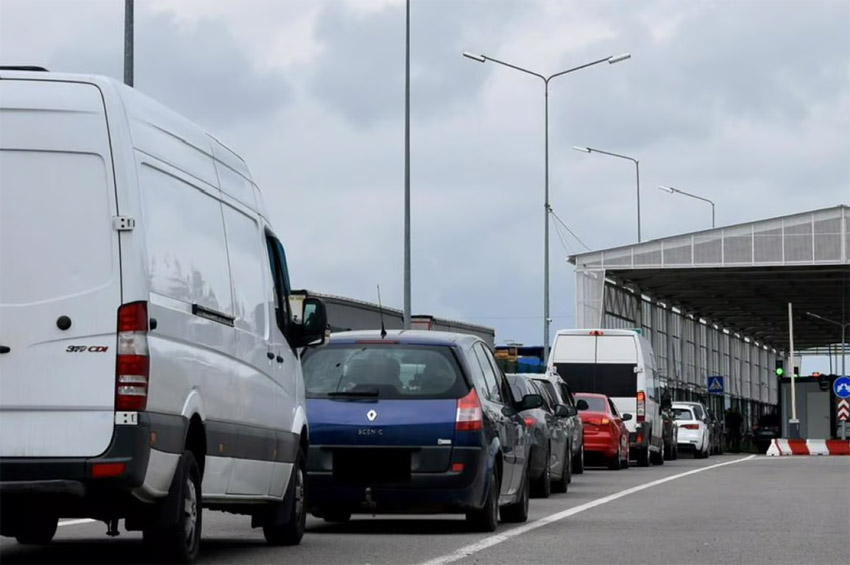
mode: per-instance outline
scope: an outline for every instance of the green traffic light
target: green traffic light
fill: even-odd
[[[785,372],[784,369],[785,368],[778,367],[780,368],[776,368],[775,372],[777,376],[783,376]]]

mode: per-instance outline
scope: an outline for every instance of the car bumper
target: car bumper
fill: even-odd
[[[585,433],[584,438],[584,448],[586,455],[590,455],[594,454],[609,457],[613,457],[619,453],[619,446],[618,438],[608,433],[597,432],[593,434]]]
[[[706,446],[705,438],[703,433],[698,431],[684,431],[680,429],[677,441],[678,448],[691,449],[697,450],[705,448]]]
[[[314,515],[329,510],[340,512],[365,513],[462,513],[482,506],[488,486],[489,459],[484,449],[477,447],[455,447],[452,451],[450,470],[445,472],[425,473],[411,473],[409,479],[401,482],[373,483],[366,481],[351,482],[335,477],[333,471],[324,470],[320,471],[308,469],[307,477],[308,497],[308,508]],[[323,446],[310,446],[311,451],[323,449]]]

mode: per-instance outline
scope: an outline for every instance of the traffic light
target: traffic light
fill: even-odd
[[[776,359],[775,364],[775,372],[776,376],[782,377],[785,373],[784,364],[784,360],[782,359]]]

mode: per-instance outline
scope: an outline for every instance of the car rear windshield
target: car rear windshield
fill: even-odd
[[[604,394],[611,398],[634,397],[637,393],[637,384],[638,378],[635,372],[636,364],[582,363],[560,363],[555,365],[559,374],[568,384],[575,393],[582,392]]]
[[[303,362],[303,371],[307,398],[338,398],[368,396],[389,399],[443,399],[463,397],[469,391],[451,347],[401,344],[355,344],[330,345],[309,351]]]
[[[608,412],[607,407],[607,402],[604,398],[593,396],[585,396],[578,394],[575,397],[576,401],[581,400],[585,400],[589,406],[587,410],[597,412],[601,412],[605,413]]]
[[[675,408],[674,406],[673,410],[675,419],[678,420],[694,420],[693,414],[690,409],[686,408]]]

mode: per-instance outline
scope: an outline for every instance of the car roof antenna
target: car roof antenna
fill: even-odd
[[[378,283],[377,288],[378,300],[379,310],[381,322],[381,335],[380,333],[382,339],[386,337],[387,333],[385,328],[383,311],[381,299],[380,285]]]

